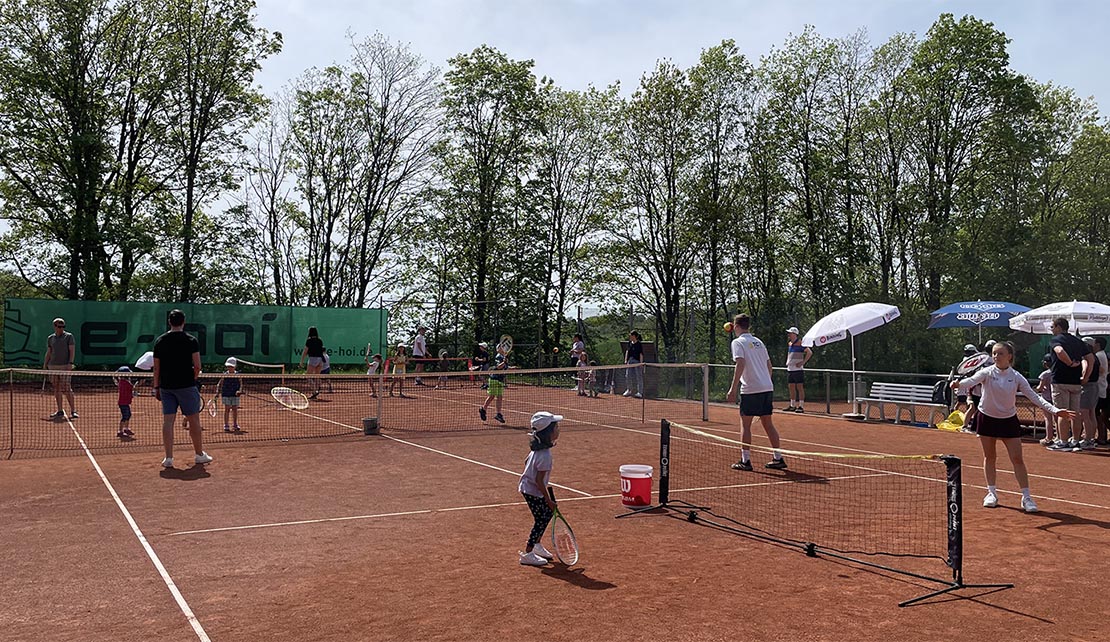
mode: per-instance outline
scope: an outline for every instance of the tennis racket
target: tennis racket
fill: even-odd
[[[287,408],[297,410],[303,410],[309,408],[309,401],[307,397],[300,392],[290,388],[282,386],[271,388],[271,395],[278,403]]]
[[[551,526],[551,538],[553,551],[561,563],[569,566],[575,564],[579,558],[579,550],[574,533],[556,504]],[[548,487],[548,491],[554,500],[553,488]]]
[[[507,334],[502,336],[496,348],[498,353],[506,356],[513,350],[513,337]]]
[[[219,395],[214,395],[209,401],[206,405],[208,413],[212,418],[216,417],[218,412],[218,403]]]

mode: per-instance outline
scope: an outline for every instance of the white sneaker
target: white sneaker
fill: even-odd
[[[212,462],[213,458],[205,452],[200,453],[202,454],[195,455],[194,460],[196,464],[206,464]]]
[[[633,396],[635,397],[633,398],[641,399],[642,397],[643,396],[639,393],[635,393]]]
[[[550,552],[540,543],[536,543],[533,548],[533,553],[549,561],[554,559],[554,555]]]
[[[989,491],[984,498],[983,503],[983,507],[988,508],[994,508],[998,506],[998,500],[996,494]]]
[[[548,562],[548,560],[538,555],[534,552],[520,554],[520,565],[539,566],[545,566]]]
[[[1033,513],[1038,511],[1038,508],[1034,500],[1030,497],[1023,497],[1021,502],[1022,508],[1026,513]]]
[[[628,397],[631,396],[631,392],[630,390],[626,390],[623,394],[624,397]]]
[[[172,457],[165,457],[162,462],[162,466],[165,468],[173,468],[174,462]]]

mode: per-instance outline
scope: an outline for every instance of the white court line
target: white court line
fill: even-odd
[[[71,421],[67,420],[70,428],[76,437],[89,460],[120,510],[174,598],[180,609],[187,619],[200,642],[211,642],[209,637],[167,571],[163,564],[142,532],[82,438]]]

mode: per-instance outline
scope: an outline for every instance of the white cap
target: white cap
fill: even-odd
[[[534,414],[531,419],[531,426],[535,431],[543,430],[552,424],[564,420],[563,416],[544,411],[541,411]]]
[[[225,367],[237,367],[237,359],[234,357],[230,357],[224,362]]]
[[[1092,336],[1082,337],[1082,341],[1090,345],[1094,345],[1096,342],[1095,338]]]
[[[486,342],[480,342],[478,345],[478,346],[483,347],[488,347],[488,343]]]
[[[796,326],[791,326],[785,331],[788,333],[799,334],[799,330]]]

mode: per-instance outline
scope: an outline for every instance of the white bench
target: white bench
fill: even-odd
[[[869,419],[872,405],[878,406],[881,420],[886,420],[885,407],[888,403],[896,406],[896,412],[893,423],[899,423],[903,410],[908,408],[911,422],[917,423],[916,412],[917,407],[924,407],[929,409],[929,426],[936,425],[933,419],[934,415],[939,415],[942,420],[947,416],[949,409],[947,405],[934,403],[932,398],[933,386],[910,384],[876,382],[871,385],[869,396],[857,398],[857,402],[863,404],[863,412],[865,419]]]

